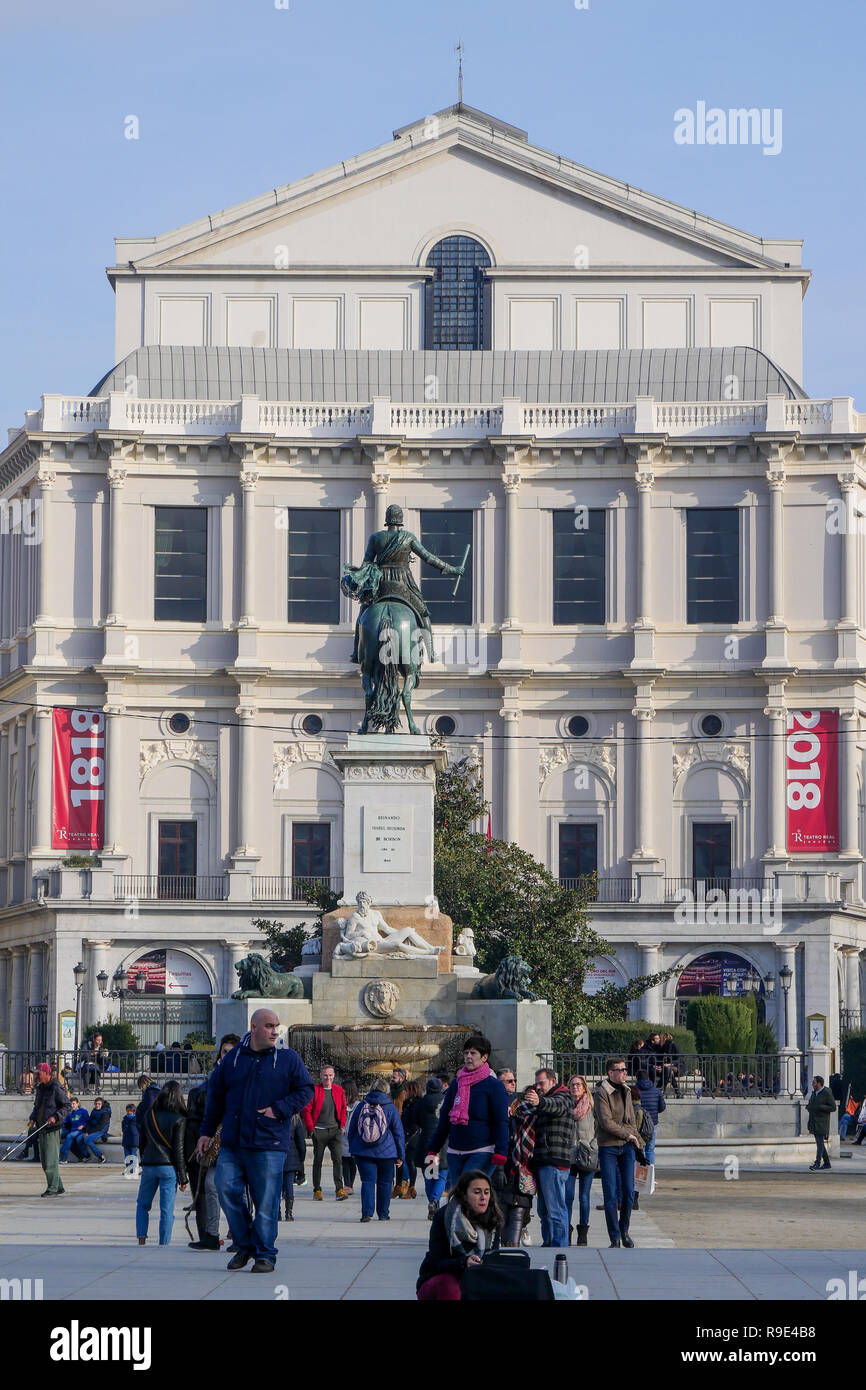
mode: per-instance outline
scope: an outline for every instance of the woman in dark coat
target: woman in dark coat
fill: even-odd
[[[284,1160],[282,1193],[285,1206],[285,1221],[293,1221],[294,1183],[299,1172],[303,1171],[306,1154],[306,1134],[300,1115],[296,1113],[292,1118],[290,1145]]]
[[[136,1232],[140,1246],[146,1243],[150,1211],[155,1193],[159,1189],[160,1201],[159,1242],[160,1246],[169,1244],[174,1220],[175,1194],[178,1186],[185,1192],[188,1180],[184,1155],[184,1139],[186,1108],[180,1084],[173,1080],[166,1083],[153,1106],[145,1115],[141,1130],[141,1175],[136,1210]]]
[[[416,1287],[418,1299],[422,1301],[456,1301],[461,1299],[461,1282],[466,1270],[480,1264],[485,1253],[499,1248],[503,1217],[488,1175],[478,1170],[467,1170],[461,1174],[445,1207],[437,1212],[432,1221],[428,1249],[420,1269]]]
[[[428,1206],[428,1219],[432,1219],[439,1207],[447,1180],[447,1165],[444,1149],[440,1151],[438,1170],[426,1165],[426,1156],[438,1124],[444,1096],[443,1083],[437,1076],[427,1078],[425,1094],[413,1104],[412,1119],[417,1128],[413,1142],[416,1164],[423,1165],[425,1189]]]

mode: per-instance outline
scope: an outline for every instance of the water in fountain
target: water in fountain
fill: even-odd
[[[392,1068],[396,1066],[405,1069],[410,1080],[441,1072],[452,1076],[462,1062],[462,1046],[471,1029],[455,1025],[422,1025],[380,1024],[372,1023],[342,1026],[293,1025],[287,1031],[287,1041],[301,1056],[314,1077],[324,1065],[333,1065],[340,1078],[354,1078],[362,1093],[378,1082],[386,1089]]]

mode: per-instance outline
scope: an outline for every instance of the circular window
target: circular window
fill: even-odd
[[[717,737],[722,732],[723,726],[723,721],[717,714],[708,714],[701,719],[700,724],[701,731],[706,737],[713,738]]]
[[[186,734],[189,730],[191,726],[191,720],[189,716],[183,713],[178,712],[173,714],[168,721],[168,727],[173,734],[180,735]]]
[[[574,738],[581,738],[585,736],[589,729],[589,722],[584,716],[576,715],[569,719],[567,726],[569,735]]]
[[[317,735],[322,731],[323,725],[323,721],[321,717],[315,714],[311,714],[304,717],[301,727],[304,733],[311,736]]]
[[[437,734],[446,737],[453,735],[456,729],[456,722],[451,716],[443,715],[436,719],[434,727]]]

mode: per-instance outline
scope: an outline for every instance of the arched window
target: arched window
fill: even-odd
[[[425,310],[425,349],[475,350],[489,347],[489,294],[484,272],[491,264],[489,255],[482,245],[470,237],[455,235],[443,239],[433,247],[427,258],[427,265],[435,269],[435,276],[426,285]]]

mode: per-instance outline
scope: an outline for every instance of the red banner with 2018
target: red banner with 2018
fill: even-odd
[[[787,847],[792,852],[837,852],[839,848],[839,750],[839,716],[837,710],[790,710],[787,719],[786,757]]]
[[[106,757],[105,742],[105,716],[101,711],[59,708],[53,709],[53,762],[52,849],[93,850],[103,847]]]

